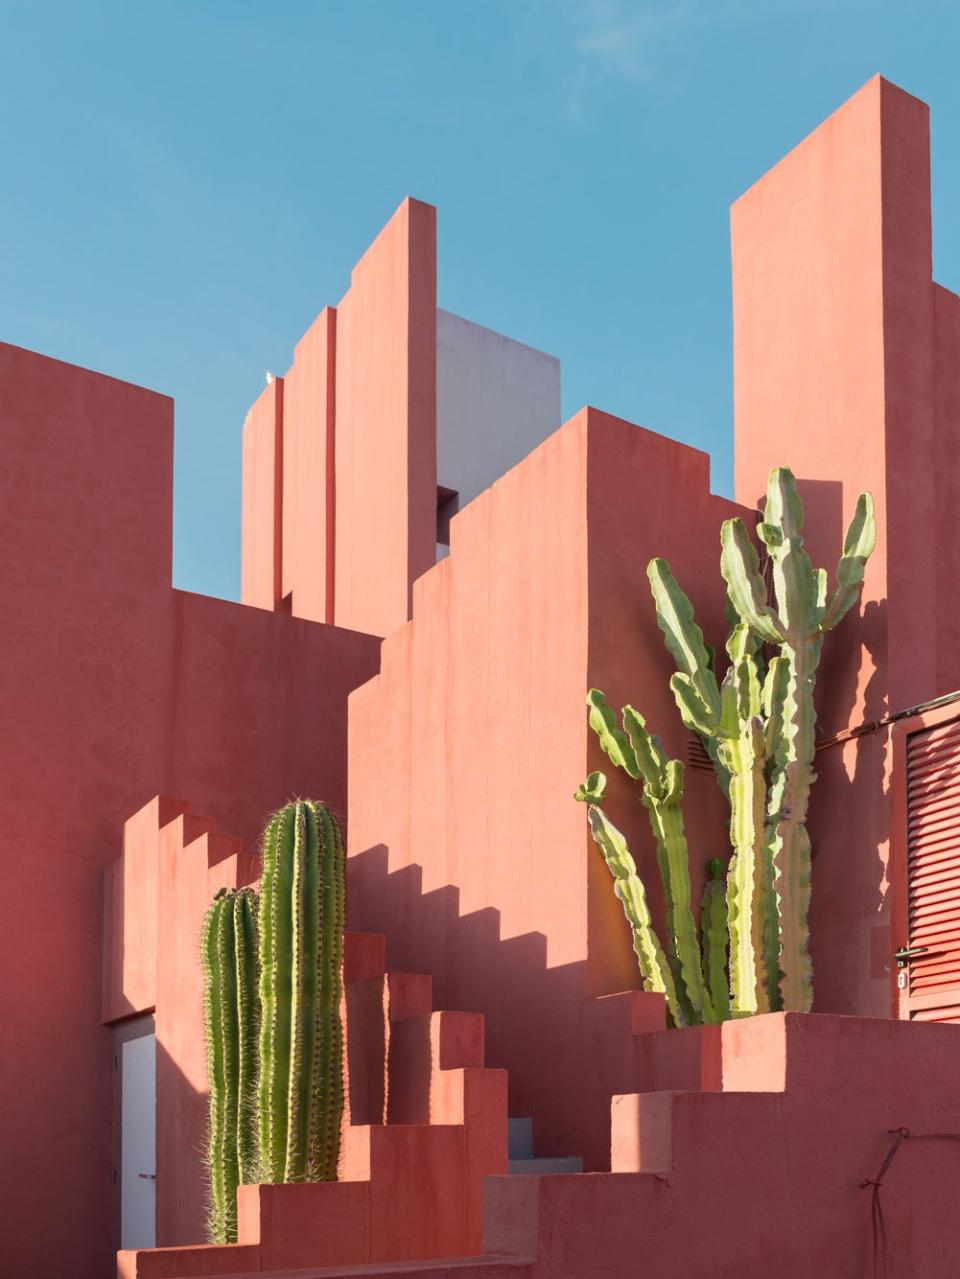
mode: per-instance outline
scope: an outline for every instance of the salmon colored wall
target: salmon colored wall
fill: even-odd
[[[876,76],[743,196],[732,210],[737,495],[750,504],[761,495],[770,466],[787,463],[796,471],[807,508],[808,549],[833,572],[843,532],[861,488],[875,495],[879,542],[868,569],[860,617],[849,617],[827,639],[817,697],[823,736],[952,690],[960,684],[955,586],[960,559],[950,527],[960,494],[960,301],[932,283],[928,109],[925,104]],[[810,825],[814,843],[812,917],[816,1007],[828,1011],[889,1015],[890,936],[886,871],[889,843],[889,747],[883,733],[819,751]]]
[[[332,623],[334,602],[333,553],[334,506],[334,460],[336,309],[325,307],[295,347],[294,361],[285,378],[283,430],[282,596],[290,595],[293,616]]]
[[[666,684],[672,669],[657,628],[645,574],[647,559],[659,551],[671,558],[715,640],[722,642],[722,592],[718,566],[720,521],[737,508],[708,494],[706,456],[610,416],[587,408],[452,520],[451,554],[415,584],[413,620],[384,641],[381,674],[350,697],[348,909],[351,927],[387,933],[390,966],[432,972],[440,1002],[486,1013],[490,1063],[509,1068],[512,1113],[536,1115],[538,1148],[545,1153],[581,1153],[601,1165],[608,1133],[589,1121],[582,1091],[598,1073],[584,1029],[587,998],[638,984],[627,927],[573,791],[589,770],[605,763],[588,732],[584,693],[593,682],[606,688],[617,705],[632,699],[682,758],[687,744]],[[705,861],[724,840],[725,814],[712,776],[690,770],[691,841]],[[631,835],[638,855],[652,868],[653,852],[634,788],[611,777],[611,813]]]
[[[383,636],[408,620],[413,581],[435,563],[437,530],[436,425],[436,209],[406,198],[352,271],[350,287],[337,308],[325,308],[296,346],[294,361],[275,400],[261,396],[251,411],[244,434],[243,602],[289,611],[295,616]],[[281,565],[272,603],[267,588],[276,554]],[[283,455],[276,489],[269,487],[269,467]],[[274,405],[283,413],[275,431],[264,417]]]
[[[955,513],[960,505],[960,351],[960,296],[934,283],[933,288],[933,315],[934,327],[933,372],[935,418],[933,464],[936,499],[935,551],[938,588],[934,599],[938,688],[947,691],[960,689],[960,609],[957,605],[956,585],[960,580],[960,539],[955,534]]]
[[[278,608],[281,598],[282,538],[280,521],[282,504],[284,380],[279,377],[267,385],[252,407],[243,426],[241,584],[242,603],[272,610]]]
[[[12,1274],[56,1274],[66,1255],[78,1279],[99,1279],[110,1271],[115,1240],[113,1214],[111,1032],[101,1019],[102,870],[119,854],[123,821],[160,790],[194,796],[199,805],[231,814],[231,829],[252,842],[267,812],[295,792],[320,794],[345,808],[345,693],[377,670],[378,640],[171,589],[172,405],[168,398],[7,345],[0,347],[0,588],[5,623],[0,697],[5,724],[0,810],[6,890],[13,904],[0,939],[3,1086],[9,1099],[0,1176],[4,1208],[4,1263]],[[36,1166],[38,1145],[53,1139],[57,1154],[44,1164],[42,1195],[26,1169]],[[147,972],[133,978],[132,994],[150,978]],[[38,1201],[57,1210],[36,1215]]]
[[[412,582],[436,561],[436,209],[417,200],[406,199],[353,269],[349,291],[339,304],[337,328],[335,616],[337,625],[385,636],[408,620]]]

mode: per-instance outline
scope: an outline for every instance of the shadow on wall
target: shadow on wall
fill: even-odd
[[[426,893],[422,891],[423,868],[416,864],[390,871],[387,847],[378,845],[348,858],[347,927],[386,934],[388,971],[421,972],[433,974],[434,1008],[482,1011],[486,1020],[486,1063],[509,1071],[509,1108],[512,1116],[533,1116],[537,1155],[581,1155],[588,1170],[610,1168],[610,1099],[614,1093],[636,1088],[636,1064],[630,1010],[617,997],[596,999],[589,994],[587,962],[548,968],[546,938],[538,932],[502,939],[499,911],[490,907],[461,917],[458,888],[450,884]],[[388,1117],[398,1117],[390,1105],[402,1105],[404,1114],[416,1113],[417,1099],[388,1102]]]
[[[887,603],[868,600],[825,637],[823,660],[816,691],[819,745],[814,763],[817,778],[811,794],[809,824],[812,849],[811,942],[816,1011],[875,1016],[890,1016],[889,975],[890,953],[889,905],[885,887],[890,834],[888,772],[890,764],[889,734],[886,729],[836,744],[831,736],[847,728],[880,719],[891,710],[887,695]],[[798,480],[806,514],[804,531],[813,563],[826,566],[832,579],[845,531],[843,516],[843,484],[833,481]]]

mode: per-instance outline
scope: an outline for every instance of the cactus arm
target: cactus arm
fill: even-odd
[[[236,1189],[239,1181],[239,1122],[241,1110],[239,1094],[239,1052],[238,997],[235,965],[233,896],[218,896],[205,916],[201,942],[201,950],[205,981],[204,1010],[209,1086],[209,1129],[206,1155],[209,1193],[208,1238],[213,1243],[233,1243],[237,1237]]]
[[[225,1165],[225,1148],[224,1043],[222,1029],[222,978],[219,947],[220,922],[224,903],[219,898],[209,909],[204,920],[201,943],[201,951],[204,974],[204,1019],[207,1053],[207,1068],[209,1091],[209,1124],[206,1153],[209,1200],[207,1234],[210,1243],[228,1243],[226,1212]]]
[[[730,771],[731,841],[734,851],[728,868],[727,889],[730,948],[731,1011],[733,1016],[743,1016],[769,1010],[762,968],[762,920],[760,896],[762,885],[762,856],[764,840],[765,797],[763,728],[759,718],[751,718],[744,723],[738,735],[725,738],[722,746],[725,762]]]
[[[664,635],[667,647],[676,662],[678,672],[685,676],[690,688],[696,695],[700,711],[699,717],[709,724],[716,720],[719,713],[719,690],[710,655],[704,641],[702,630],[696,622],[693,608],[688,598],[678,585],[666,560],[656,557],[648,565],[648,576],[654,601],[658,623]]]
[[[344,886],[344,849],[339,825],[322,805],[306,804],[307,820],[315,829],[315,838],[319,841],[321,894],[320,902],[321,940],[319,960],[319,1069],[313,1094],[312,1121],[310,1148],[314,1155],[310,1171],[312,1180],[336,1180],[339,1155],[343,1105],[343,1057],[341,1005],[345,891]]]
[[[233,897],[233,914],[238,1045],[237,1078],[237,1139],[239,1182],[245,1184],[255,1182],[258,1172],[258,1149],[256,1119],[256,1091],[258,1072],[259,1007],[258,988],[258,947],[257,894],[246,888]]]
[[[807,918],[810,894],[810,844],[805,825],[810,789],[815,778],[813,770],[816,718],[813,696],[814,681],[822,646],[820,634],[807,642],[785,650],[782,658],[788,670],[780,736],[773,746],[773,768],[768,809],[768,845],[775,870],[774,887],[780,922],[780,988],[783,1007],[793,1011],[808,1011],[812,1005],[812,979]]]
[[[821,625],[824,630],[833,629],[858,599],[864,576],[866,564],[876,545],[876,526],[873,499],[869,493],[861,493],[858,498],[855,512],[845,538],[843,552],[837,568],[837,584],[826,608]]]
[[[655,838],[666,903],[666,934],[668,941],[668,956],[678,982],[678,995],[689,1007],[689,1020],[695,1023],[715,1021],[713,1007],[704,981],[698,933],[692,912],[688,848],[681,805],[683,794],[683,764],[678,760],[670,760],[666,767],[662,786],[663,798],[656,798],[645,791],[644,798]]]
[[[290,953],[291,983],[289,1079],[287,1097],[287,1129],[283,1180],[287,1182],[310,1180],[309,1166],[312,1150],[310,1142],[311,1104],[317,1084],[318,1025],[317,1010],[319,973],[316,959],[320,936],[320,891],[316,831],[308,828],[306,805],[298,802],[295,806],[290,910],[292,925]]]
[[[715,734],[720,711],[720,695],[715,672],[714,653],[705,643],[701,628],[697,625],[692,604],[679,586],[666,559],[656,558],[650,561],[647,571],[659,626],[664,635],[667,648],[675,660],[677,671],[669,682],[684,725],[699,736],[714,766],[721,789],[727,794],[729,779],[720,759]]]
[[[762,530],[772,530],[775,542],[800,536],[804,520],[804,512],[795,477],[790,469],[785,467],[772,468],[768,481]]]
[[[574,794],[575,801],[596,805],[602,804],[605,798],[607,780],[605,774],[599,771],[591,773]]]
[[[261,922],[260,981],[262,1016],[260,1038],[261,1073],[258,1094],[260,1149],[263,1181],[283,1182],[286,1164],[287,1108],[290,1068],[290,1021],[292,990],[290,959],[292,940],[291,892],[294,833],[294,806],[289,806],[274,815],[264,835],[260,918]]]
[[[707,740],[715,733],[720,708],[719,691],[716,707],[708,705],[702,697],[694,680],[683,672],[677,672],[671,677],[670,686],[682,720],[685,726]]]
[[[652,922],[644,888],[625,838],[598,806],[590,805],[588,818],[591,834],[614,879],[614,888],[631,928],[634,948],[646,990],[663,994],[674,1026],[687,1025],[679,1000],[673,975]]]
[[[336,1179],[343,1105],[341,998],[344,897],[342,839],[336,822],[322,805],[296,800],[274,816],[265,835],[261,943],[262,1024],[259,1111],[264,1177],[277,1182]]]
[[[658,864],[665,895],[667,954],[676,983],[677,999],[686,1022],[698,1023],[713,1016],[703,979],[699,942],[691,908],[688,855],[681,804],[683,795],[683,766],[680,761],[669,759],[656,737],[649,733],[643,718],[632,706],[623,707],[623,721],[644,781],[643,801],[656,845]]]
[[[596,734],[603,749],[613,763],[624,770],[633,780],[639,780],[641,773],[634,751],[628,738],[618,727],[615,714],[606,701],[604,693],[597,689],[591,689],[587,696],[587,703],[590,708],[589,719],[590,726]]]
[[[662,790],[668,758],[658,738],[647,730],[644,717],[630,705],[623,707],[622,715],[629,742],[637,762],[638,774],[643,780],[645,789],[652,793],[661,794]]]
[[[758,555],[740,518],[724,520],[721,531],[721,571],[727,585],[729,597],[741,620],[749,626],[761,640],[778,644],[783,639],[783,629],[774,611],[767,602],[766,586],[760,573]]]
[[[701,900],[701,930],[705,977],[716,1022],[726,1020],[730,1018],[730,1001],[728,971],[728,936],[727,907],[723,877],[723,865],[720,859],[711,859],[707,864],[707,876]]]
[[[800,538],[786,539],[771,551],[775,595],[784,632],[781,644],[795,645],[818,633],[822,614],[821,575],[813,567]]]

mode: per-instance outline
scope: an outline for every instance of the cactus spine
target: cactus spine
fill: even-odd
[[[344,850],[339,825],[323,805],[297,800],[275,814],[264,835],[260,942],[262,1019],[260,1041],[261,1068],[258,1101],[262,1178],[274,1182],[331,1180],[336,1178],[343,1106],[341,997],[344,912]]]
[[[674,1023],[706,1021],[777,1009],[808,1010],[813,1002],[807,919],[810,891],[810,847],[805,815],[812,783],[816,718],[813,691],[825,631],[835,626],[858,599],[866,565],[876,540],[872,498],[861,493],[844,544],[834,589],[829,595],[826,571],[814,569],[802,545],[803,511],[793,474],[780,467],[771,473],[764,517],[758,531],[772,565],[774,603],[770,601],[756,550],[741,519],[726,520],[721,531],[721,568],[734,621],[727,645],[729,664],[721,685],[691,604],[663,559],[650,561],[648,574],[659,624],[677,668],[669,683],[684,725],[701,737],[730,806],[730,849],[722,930],[716,858],[701,909],[703,958],[693,922],[682,811],[683,771],[679,760],[669,760],[636,711],[624,707],[622,731],[599,690],[589,692],[590,722],[610,760],[644,785],[643,798],[657,842],[658,861],[667,901],[665,955],[676,984]],[[576,797],[591,804],[590,828],[619,883],[618,869],[598,834],[599,822],[593,811],[603,800],[591,777]],[[720,980],[718,955],[725,952],[729,939],[728,982]],[[764,645],[777,649],[765,669]]]
[[[209,1134],[206,1154],[210,1195],[208,1236],[211,1243],[235,1243],[237,1236],[236,1186],[256,1180],[258,1162],[255,1108],[259,998],[257,990],[257,896],[251,889],[228,892],[221,890],[206,914],[202,934],[202,958],[205,981],[204,1006],[209,1086]]]

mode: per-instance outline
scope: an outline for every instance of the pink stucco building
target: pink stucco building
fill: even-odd
[[[960,298],[932,280],[928,112],[923,103],[876,77],[734,204],[732,218],[737,502],[711,495],[706,455],[590,407],[560,425],[558,361],[436,308],[436,210],[405,200],[355,267],[345,296],[323,310],[249,412],[244,429],[242,605],[171,589],[172,403],[163,396],[0,344],[0,598],[4,604],[2,837],[6,845],[3,1005],[2,1275],[181,1279],[212,1275],[427,1275],[452,1279],[813,1276],[956,1276],[960,1246],[960,942],[960,700],[960,540]],[[667,1031],[661,997],[642,992],[627,928],[572,791],[601,760],[582,703],[588,686],[641,706],[676,757],[690,758],[644,576],[651,555],[669,558],[715,644],[724,632],[718,526],[731,513],[753,523],[769,469],[784,463],[800,478],[814,561],[833,565],[858,491],[874,493],[880,533],[860,608],[831,638],[818,688],[820,731],[812,808],[815,1011]],[[213,892],[256,879],[256,836],[268,812],[297,793],[321,797],[345,818],[348,838],[348,930],[344,969],[349,1111],[338,1183],[240,1187],[240,1243],[203,1247],[205,1072],[197,934]],[[727,846],[723,797],[693,756],[687,782],[690,843],[706,850]],[[614,784],[609,807],[649,870],[654,850],[633,793]],[[871,1185],[898,1128],[910,1131],[879,1189]]]

